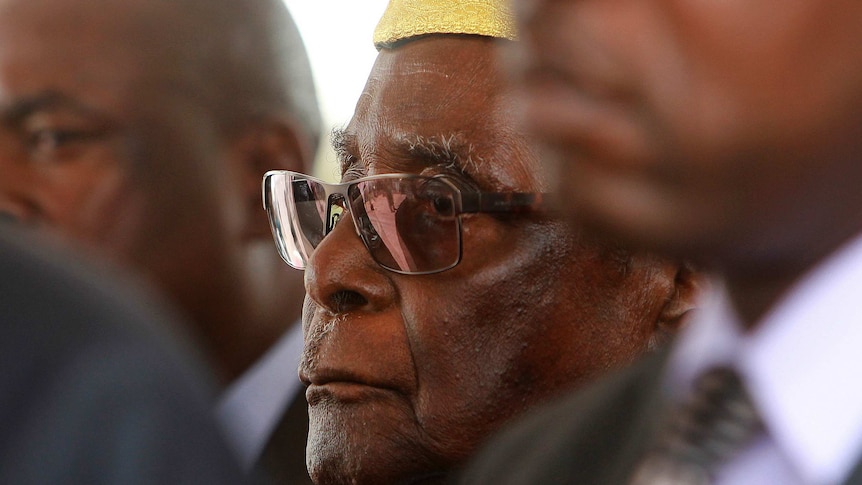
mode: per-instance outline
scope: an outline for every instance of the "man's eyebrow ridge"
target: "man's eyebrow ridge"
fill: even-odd
[[[345,129],[336,127],[332,129],[330,137],[332,147],[336,155],[337,160],[340,166],[340,170],[343,175],[355,164],[356,158],[353,154],[356,144],[356,137],[348,133]]]
[[[19,122],[32,114],[42,110],[61,109],[59,108],[69,109],[85,116],[99,116],[98,112],[92,108],[87,106],[76,100],[55,91],[46,91],[34,95],[20,98],[14,100],[10,103],[2,106],[2,118],[4,122],[11,123]]]
[[[470,168],[478,171],[481,160],[474,157],[472,144],[468,143],[457,133],[450,133],[431,136],[411,135],[403,135],[394,140],[397,148],[413,157],[423,159],[430,166],[443,166],[463,172]]]

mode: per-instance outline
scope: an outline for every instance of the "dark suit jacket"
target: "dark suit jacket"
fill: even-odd
[[[461,478],[461,484],[511,485],[515,484],[532,485],[570,484],[585,485],[625,485],[665,419],[670,405],[661,392],[660,383],[668,350],[648,357],[638,364],[603,380],[585,390],[532,414],[493,440]],[[862,485],[862,468],[858,465],[846,485]]]
[[[307,471],[305,456],[307,438],[309,427],[308,408],[303,389],[295,397],[275,428],[265,447],[256,468],[263,475],[274,485],[313,485]]]
[[[70,268],[69,255],[48,257],[49,249],[34,250],[32,241],[22,242],[4,232],[10,230],[0,225],[0,484],[236,484],[244,481],[211,416],[211,393],[201,367],[190,360],[189,352],[162,327],[167,319],[151,302],[144,303],[105,274],[94,274],[79,266]]]

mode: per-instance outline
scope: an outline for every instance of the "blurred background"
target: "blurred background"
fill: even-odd
[[[323,118],[323,137],[316,161],[316,174],[328,180],[337,180],[339,176],[334,154],[329,143],[329,134],[332,128],[346,125],[350,119],[377,53],[372,43],[373,31],[389,0],[284,0],[300,31],[309,54],[312,69],[315,80]]]

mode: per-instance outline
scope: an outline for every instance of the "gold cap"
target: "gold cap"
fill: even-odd
[[[426,34],[471,34],[510,39],[515,39],[515,24],[509,0],[390,0],[386,9],[374,32],[374,44],[379,49],[389,47],[402,40]]]

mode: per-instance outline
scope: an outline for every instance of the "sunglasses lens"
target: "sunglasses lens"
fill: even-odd
[[[417,178],[381,178],[358,182],[351,186],[348,193],[351,206],[361,237],[376,261],[385,268],[406,273],[430,273],[448,269],[456,265],[460,258],[460,229],[455,207],[455,189],[439,179]]]
[[[276,244],[282,258],[291,266],[297,269],[305,269],[309,256],[325,235],[331,221],[327,221],[327,205],[324,187],[313,179],[306,178],[303,175],[289,172],[277,172],[266,176],[264,184],[265,193],[270,222]]]

